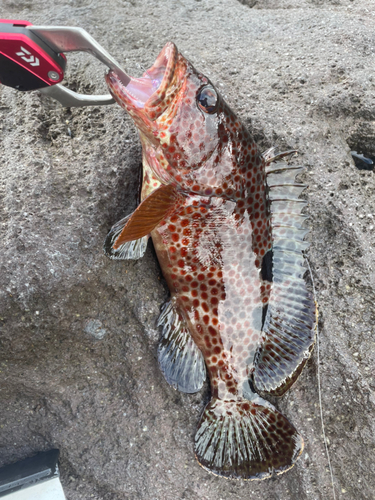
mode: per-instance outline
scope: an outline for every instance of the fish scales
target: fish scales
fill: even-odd
[[[195,450],[198,461],[208,471],[228,478],[261,479],[284,472],[294,464],[303,449],[303,440],[293,425],[264,398],[267,394],[280,396],[291,387],[300,374],[313,346],[316,320],[316,306],[304,280],[305,218],[300,212],[304,205],[298,198],[304,186],[294,183],[294,175],[301,171],[281,160],[287,153],[272,157],[272,150],[262,156],[249,133],[209,80],[195,69],[178,51],[174,43],[167,43],[154,64],[141,78],[133,78],[127,87],[112,70],[106,78],[110,91],[119,104],[130,114],[139,130],[143,151],[143,179],[140,205],[136,210],[113,227],[105,241],[105,252],[112,258],[139,258],[143,255],[150,235],[171,295],[170,300],[163,309],[158,322],[163,332],[158,352],[159,363],[167,381],[175,388],[190,393],[200,390],[208,373],[211,387],[211,400],[204,411],[196,433]]]

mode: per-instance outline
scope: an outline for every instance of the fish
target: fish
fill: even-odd
[[[131,117],[139,132],[143,158],[143,172],[140,203],[135,210],[112,227],[104,243],[104,252],[112,259],[140,259],[144,254],[150,236],[170,293],[170,299],[162,308],[158,321],[162,334],[158,350],[158,361],[166,381],[177,390],[187,393],[196,393],[202,388],[208,375],[211,389],[211,399],[203,411],[195,437],[195,455],[200,465],[209,472],[230,479],[260,480],[284,472],[293,466],[303,450],[303,439],[292,423],[265,398],[271,396],[281,396],[295,383],[310,355],[315,341],[316,304],[305,280],[306,217],[302,212],[307,203],[299,198],[306,186],[294,180],[304,168],[290,164],[284,159],[295,152],[275,153],[274,149],[261,153],[246,127],[230,108],[211,81],[196,69],[178,50],[174,43],[168,41],[154,63],[139,79],[131,77],[128,85],[112,70],[106,74],[106,83],[114,99]]]

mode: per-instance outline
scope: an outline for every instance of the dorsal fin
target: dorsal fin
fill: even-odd
[[[269,194],[273,241],[272,266],[273,283],[263,328],[263,332],[265,339],[257,354],[253,378],[254,385],[257,390],[281,396],[296,380],[310,354],[315,337],[316,313],[316,305],[303,277],[305,272],[303,251],[310,245],[303,240],[308,232],[304,226],[306,217],[301,212],[307,202],[297,199],[306,186],[292,182],[296,174],[301,172],[302,168],[290,166],[284,162],[276,162],[267,167],[267,184],[269,188]]]
[[[277,147],[272,147],[262,153],[262,157],[264,158],[266,165],[266,166],[274,162],[287,156],[293,155],[299,151],[295,150],[290,150],[282,152],[276,154]]]
[[[171,185],[162,185],[147,197],[141,203],[129,218],[122,231],[114,243],[113,247],[116,251],[123,243],[141,238],[149,234],[170,212],[174,208],[179,196],[178,191]]]

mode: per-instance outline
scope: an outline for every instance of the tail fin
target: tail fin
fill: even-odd
[[[281,474],[292,467],[302,452],[304,444],[302,438],[291,423],[268,402],[259,397],[254,402],[243,399],[235,401],[225,401],[214,398],[207,406],[200,421],[195,440],[195,449],[196,457],[201,466],[214,474],[232,479],[260,480],[269,477],[274,473]]]

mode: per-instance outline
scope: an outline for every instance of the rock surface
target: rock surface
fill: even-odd
[[[135,262],[112,262],[103,257],[102,242],[111,225],[135,208],[141,160],[140,145],[133,125],[118,106],[67,109],[35,92],[26,95],[0,85],[0,217],[1,242],[0,307],[1,348],[0,465],[30,456],[38,451],[57,446],[61,451],[60,469],[67,499],[127,500],[224,499],[310,500],[334,498],[320,423],[316,351],[293,389],[276,403],[305,438],[305,449],[295,468],[274,480],[259,482],[232,482],[207,474],[194,460],[193,441],[196,423],[208,396],[208,388],[195,395],[181,395],[167,385],[157,367],[156,351],[159,335],[154,322],[168,293],[151,245],[142,260]],[[213,80],[265,149],[271,145],[300,150],[299,162],[308,168],[304,176],[311,224],[309,260],[313,271],[320,308],[320,371],[323,409],[337,499],[370,499],[374,497],[375,283],[374,265],[375,221],[375,172],[356,169],[349,149],[375,156],[374,8],[371,0],[246,0],[124,1],[74,0],[62,2],[2,0],[2,18],[25,19],[39,25],[70,25],[83,27],[134,75],[142,72],[139,65],[150,66],[166,41],[173,40],[184,55]],[[103,67],[83,55],[70,55],[67,82],[73,90],[92,93],[105,93]]]

